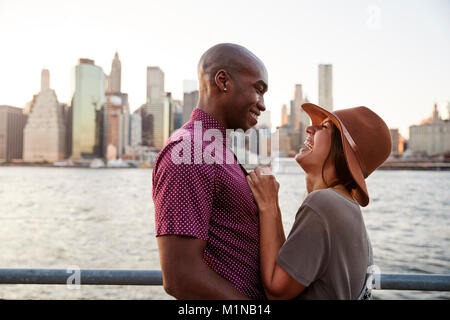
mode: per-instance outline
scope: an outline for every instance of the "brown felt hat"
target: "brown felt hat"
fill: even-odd
[[[306,103],[301,106],[308,114],[312,121],[312,125],[320,125],[325,118],[329,118],[336,126],[340,130],[343,148],[347,165],[352,176],[358,187],[352,190],[352,195],[363,208],[369,204],[369,196],[366,185],[365,179],[388,158],[391,152],[392,143],[389,129],[384,121],[378,115],[368,108],[363,106],[339,110],[330,112],[316,105],[310,103]]]

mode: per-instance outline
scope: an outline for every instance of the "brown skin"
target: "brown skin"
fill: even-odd
[[[175,234],[157,237],[160,256],[160,260],[162,271],[163,285],[166,292],[178,299],[199,300],[216,299],[225,300],[248,299],[237,290],[232,284],[221,277],[206,265],[203,261],[203,255],[206,245],[206,241],[189,237],[177,236]]]
[[[197,107],[212,116],[227,129],[239,129],[247,130],[255,124],[250,115],[250,110],[258,114],[265,110],[263,94],[267,91],[267,72],[262,62],[245,48],[231,44],[220,44],[209,49],[201,58],[198,66],[199,84],[199,102]],[[164,287],[167,293],[178,299],[248,299],[229,282],[217,274],[204,263],[203,255],[208,241],[183,236],[168,235],[158,237],[158,243]]]
[[[264,103],[264,95],[268,88],[268,77],[266,69],[264,65],[259,59],[246,49],[242,47],[230,44],[222,44],[214,47],[207,51],[201,58],[198,66],[199,84],[199,99],[198,108],[209,114],[227,129],[242,129],[245,131],[255,125],[250,116],[250,110],[259,115],[266,109]]]

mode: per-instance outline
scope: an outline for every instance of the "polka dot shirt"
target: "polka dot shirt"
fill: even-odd
[[[245,177],[247,173],[243,169],[230,149],[226,147],[227,141],[225,128],[211,116],[199,109],[194,109],[190,121],[185,124],[182,129],[173,134],[157,157],[153,170],[153,185],[152,194],[155,207],[155,220],[156,236],[177,235],[193,237],[208,241],[203,256],[203,261],[215,272],[230,282],[243,294],[252,299],[265,299],[259,271],[259,220],[257,207]],[[214,129],[222,135],[221,139],[206,139],[195,146],[194,131],[198,135],[199,131],[193,128],[201,122],[201,134],[210,129]],[[218,159],[223,159],[207,165],[206,153]],[[187,156],[185,162],[174,161],[174,156]],[[181,143],[185,143],[189,137],[192,141],[187,145]],[[185,132],[182,140],[179,132]],[[182,145],[191,147],[182,149]],[[197,162],[203,155],[203,161]]]

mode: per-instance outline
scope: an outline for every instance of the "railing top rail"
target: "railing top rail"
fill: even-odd
[[[0,269],[0,284],[60,284],[98,285],[163,285],[161,270],[129,270],[79,269],[75,268],[61,269]],[[374,274],[374,289],[391,290],[409,290],[432,291],[450,291],[450,275],[440,274]]]

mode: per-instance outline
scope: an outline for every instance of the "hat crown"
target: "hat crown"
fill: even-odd
[[[389,129],[384,121],[375,113],[366,107],[357,107],[353,108],[338,110],[332,113],[339,118],[347,130],[356,145],[362,166],[365,166],[365,174],[368,176],[388,158],[391,152],[392,142]]]

